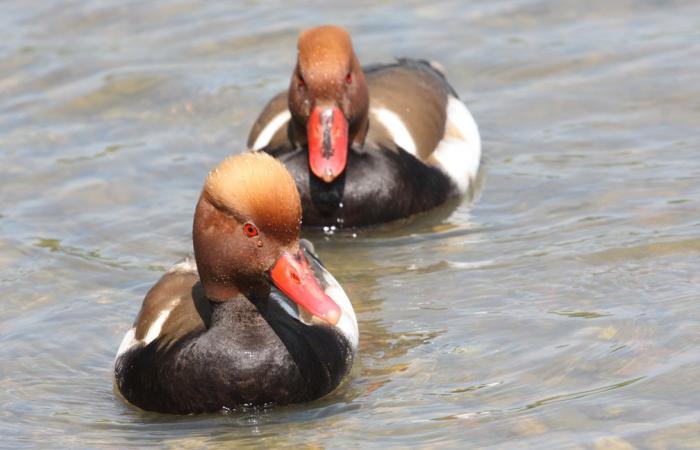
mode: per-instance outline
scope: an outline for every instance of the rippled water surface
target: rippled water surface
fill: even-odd
[[[284,2],[116,1],[11,1],[0,3],[0,169],[0,447],[124,448],[151,445],[178,448],[253,446],[357,447],[650,448],[700,448],[700,96],[700,3],[692,1],[547,1],[541,0],[425,2],[369,1],[319,3],[315,8]],[[475,198],[404,224],[331,236],[307,233],[356,306],[361,332],[361,352],[350,381],[325,399],[305,405],[179,418],[135,411],[113,396],[111,376],[113,357],[147,290],[166,267],[191,251],[190,232],[194,204],[207,171],[225,156],[242,151],[250,125],[268,97],[286,86],[294,59],[296,35],[302,27],[336,21],[350,28],[361,60],[369,64],[405,54],[439,60],[479,123],[484,141],[484,171]]]

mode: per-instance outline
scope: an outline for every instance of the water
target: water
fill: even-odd
[[[402,447],[659,448],[700,447],[700,309],[700,168],[699,149],[700,5],[696,2],[613,1],[603,2],[525,0],[457,2],[338,2],[310,7],[288,3],[225,2],[13,1],[0,4],[0,290],[3,300],[0,309],[0,447],[74,447],[78,448],[275,446],[398,448]],[[136,412],[114,397],[111,381],[112,361],[121,337],[136,315],[145,292],[167,266],[189,252],[192,210],[207,171],[227,155],[242,151],[250,125],[268,97],[288,84],[298,29],[323,22],[341,22],[352,30],[360,58],[365,64],[407,54],[439,60],[478,121],[484,141],[484,171],[475,198],[399,226],[334,234],[306,233],[355,303],[361,330],[361,353],[350,381],[326,399],[305,405],[181,418]]]

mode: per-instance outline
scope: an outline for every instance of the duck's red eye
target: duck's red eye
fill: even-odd
[[[306,84],[304,78],[300,75],[298,75],[298,86],[301,87],[305,87]]]
[[[254,237],[258,235],[258,230],[256,226],[251,223],[248,222],[243,225],[243,227],[245,234],[249,237]]]
[[[352,82],[352,74],[350,73],[348,73],[345,78],[345,82],[348,84],[351,84]]]

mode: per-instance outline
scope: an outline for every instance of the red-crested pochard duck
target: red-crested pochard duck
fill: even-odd
[[[117,389],[129,403],[146,410],[180,414],[213,411],[245,404],[284,404],[313,400],[333,391],[349,371],[358,345],[358,328],[353,308],[342,288],[317,258],[310,243],[299,238],[301,214],[300,199],[294,181],[283,165],[267,154],[245,153],[225,160],[209,174],[196,207],[193,226],[194,261],[188,258],[169,269],[147,294],[132,329],[126,333],[116,356],[115,375]]]
[[[479,132],[473,117],[446,80],[443,71],[436,64],[420,60],[400,59],[395,62],[362,68],[354,52],[349,33],[336,26],[323,26],[303,31],[299,37],[297,62],[288,91],[278,94],[266,106],[252,127],[248,140],[249,150],[266,152],[281,160],[293,175],[301,194],[304,225],[327,226],[360,226],[390,221],[424,211],[444,203],[447,199],[465,194],[473,184],[480,164],[481,144]]]

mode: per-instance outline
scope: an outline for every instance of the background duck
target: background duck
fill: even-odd
[[[187,413],[213,411],[242,404],[289,403],[316,399],[332,391],[350,370],[358,344],[358,328],[353,308],[343,290],[314,254],[310,243],[299,240],[301,207],[298,193],[292,178],[280,163],[268,155],[247,153],[226,159],[209,174],[196,208],[193,227],[194,260],[189,258],[171,268],[149,291],[132,329],[126,333],[117,354],[115,365],[116,386],[127,401],[143,409],[171,413]]]
[[[322,26],[302,32],[298,42],[298,56],[288,91],[278,94],[266,106],[252,127],[248,140],[249,150],[267,152],[282,160],[294,177],[301,194],[304,225],[360,226],[390,221],[430,209],[453,197],[465,194],[473,183],[479,168],[481,153],[480,135],[474,119],[436,64],[414,59],[400,59],[392,63],[361,67],[347,32],[338,26]]]

